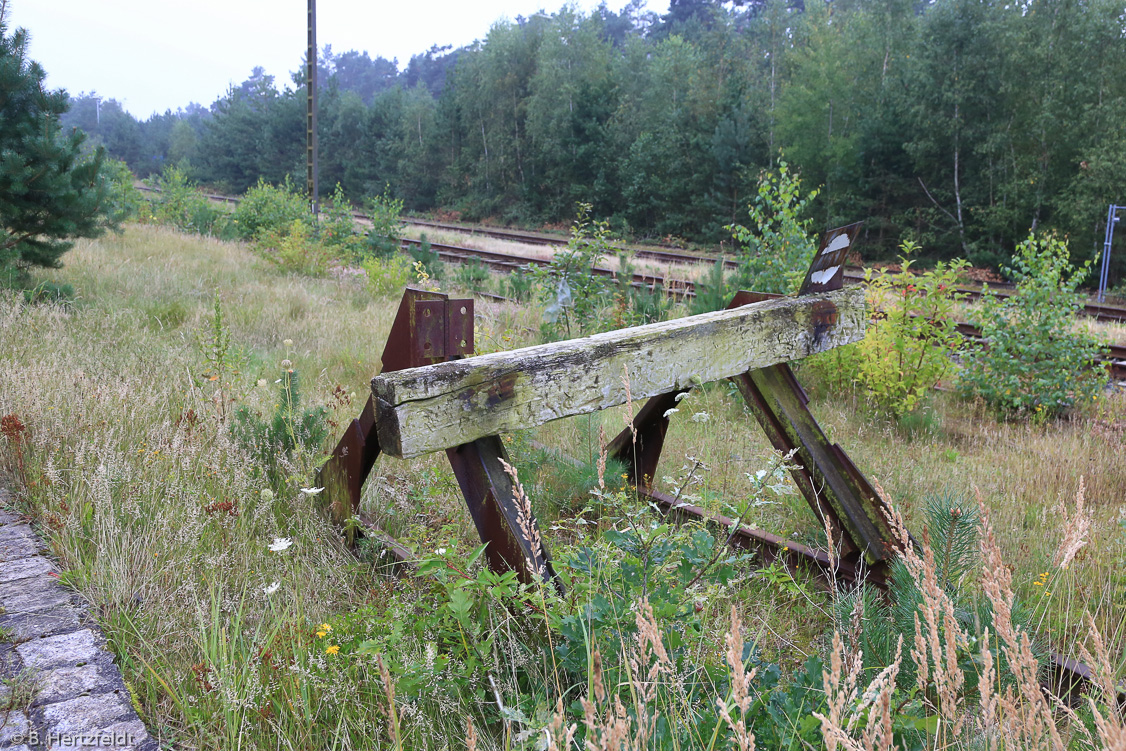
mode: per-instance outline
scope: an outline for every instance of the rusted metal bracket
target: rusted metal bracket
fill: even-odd
[[[473,354],[473,299],[450,300],[447,295],[408,287],[404,292],[382,356],[382,372],[396,371],[462,357]],[[370,394],[361,414],[349,424],[330,457],[318,471],[316,484],[324,488],[323,503],[333,521],[344,528],[349,546],[354,543],[357,529],[347,521],[359,514],[363,485],[370,473],[380,452],[376,434],[375,405]]]
[[[793,479],[818,518],[828,523],[841,567],[882,576],[882,567],[894,549],[894,537],[889,526],[887,510],[882,500],[840,447],[829,442],[807,407],[808,398],[787,363],[749,371],[732,378],[773,445],[784,454],[793,454]],[[632,429],[626,429],[609,444],[610,455],[626,463],[630,481],[660,505],[662,496],[651,488],[669,422],[665,415],[675,404],[678,391],[650,398],[634,419]],[[799,294],[822,293],[841,288],[844,263],[860,225],[855,224],[826,232]],[[837,312],[831,302],[823,301],[814,307],[812,336],[815,341],[836,325]],[[728,307],[735,308],[781,296],[741,291],[736,294]],[[765,558],[772,560],[777,551],[765,539],[761,541]]]
[[[627,468],[628,482],[640,488],[650,488],[656,473],[669,423],[666,413],[677,405],[677,397],[684,391],[675,391],[653,397],[646,402],[633,420],[632,427],[622,431],[607,446],[608,456],[623,462]]]
[[[489,544],[484,552],[491,569],[498,572],[515,570],[522,581],[551,580],[562,593],[562,585],[553,568],[550,553],[540,533],[527,496],[517,493],[514,481],[501,462],[511,464],[499,436],[489,436],[450,449],[446,452],[481,540]]]
[[[523,581],[532,581],[536,576],[559,583],[551,563],[551,556],[538,531],[527,498],[520,496],[502,464],[509,461],[499,436],[490,436],[446,450],[448,457],[482,542],[487,542],[486,559],[494,571],[516,570]],[[473,299],[449,299],[447,295],[409,288],[404,293],[382,356],[382,372],[393,372],[467,357],[473,354]],[[359,531],[347,521],[359,514],[362,488],[380,453],[374,399],[370,396],[361,415],[348,426],[329,460],[319,470],[317,483],[325,488],[323,500],[334,521],[343,526],[351,545]],[[401,545],[389,544],[391,554],[402,562],[407,553]],[[386,543],[394,540],[376,528],[368,532]]]

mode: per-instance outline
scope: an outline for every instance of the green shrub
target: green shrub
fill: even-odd
[[[952,357],[964,341],[958,332],[954,311],[957,301],[965,296],[957,290],[958,277],[967,264],[960,260],[938,265],[933,269],[919,274],[912,273],[909,255],[919,248],[908,241],[902,245],[901,272],[867,270],[866,274],[869,304],[877,313],[863,340],[855,345],[854,362],[856,381],[866,389],[868,400],[880,412],[898,419],[914,411],[925,397],[953,368]],[[852,353],[845,353],[839,359],[842,370]]]
[[[613,293],[614,313],[611,319],[614,328],[642,325],[663,320],[668,317],[673,306],[673,299],[662,284],[655,284],[651,286],[632,284],[635,272],[630,253],[624,250],[618,250],[619,269],[613,281]]]
[[[446,273],[444,264],[440,259],[438,252],[434,251],[426,235],[422,233],[419,245],[409,247],[409,254],[414,261],[421,264],[429,277],[438,280],[445,278]]]
[[[137,217],[144,202],[144,198],[134,184],[136,178],[128,167],[125,162],[114,159],[107,159],[103,165],[102,175],[109,185],[109,203],[111,207],[108,213],[115,224],[124,221]]]
[[[502,284],[503,294],[512,299],[522,302],[529,301],[535,288],[535,279],[526,269],[512,272],[504,277]]]
[[[68,283],[59,283],[45,280],[39,282],[33,286],[23,289],[24,300],[29,304],[44,303],[65,303],[73,300],[76,293],[74,287]]]
[[[567,246],[555,253],[549,265],[536,268],[532,273],[540,289],[541,302],[545,305],[542,329],[545,339],[556,339],[582,336],[606,330],[608,318],[604,313],[611,300],[613,280],[593,272],[604,255],[616,253],[607,222],[591,220],[591,204],[580,203]]]
[[[1035,635],[1036,612],[1018,598],[1001,594],[998,599],[1008,600],[1007,608],[995,610],[992,597],[982,595],[982,581],[998,576],[994,554],[1000,556],[978,503],[968,497],[947,492],[925,498],[922,545],[904,540],[908,551],[891,562],[885,594],[870,587],[860,587],[841,595],[836,602],[836,631],[849,639],[848,650],[861,653],[864,675],[876,675],[896,661],[897,643],[902,645],[902,657],[894,685],[893,703],[897,706],[897,730],[904,734],[902,748],[942,747],[935,739],[951,731],[947,724],[953,723],[955,736],[963,715],[950,710],[976,702],[983,650],[990,651],[994,667],[993,690],[1000,693],[1017,683],[1010,660],[1016,655],[998,635],[1004,631],[1027,640],[1031,660],[1043,667],[1048,659],[1043,641]],[[939,664],[958,681],[950,681],[939,675],[935,664]]]
[[[707,276],[703,279],[697,281],[694,288],[695,294],[689,302],[690,313],[694,315],[724,309],[730,301],[731,294],[726,277],[725,261],[720,257],[709,269]]]
[[[403,208],[403,200],[391,198],[387,189],[383,193],[370,199],[365,205],[371,224],[367,237],[368,251],[378,256],[388,256],[398,252],[403,226],[400,218]]]
[[[972,318],[987,344],[967,353],[960,376],[960,389],[965,395],[981,398],[1001,416],[1032,416],[1043,418],[1059,416],[1074,407],[1092,402],[1107,381],[1106,369],[1097,361],[1105,346],[1092,335],[1076,328],[1077,312],[1081,306],[1081,297],[1075,290],[1091,269],[1091,261],[1078,268],[1071,267],[1066,241],[1050,234],[1037,237],[1032,234],[1017,247],[1009,273],[1017,285],[1012,295],[1003,298],[986,288]]]
[[[156,194],[151,203],[153,217],[155,221],[173,226],[180,231],[202,234],[211,234],[216,224],[223,215],[222,211],[208,201],[183,169],[169,164],[164,170],[157,182],[160,192]]]
[[[797,292],[817,248],[817,241],[809,232],[812,219],[801,219],[810,202],[820,193],[815,188],[804,199],[800,194],[801,178],[781,159],[776,173],[764,171],[759,178],[757,194],[748,208],[751,229],[735,223],[726,227],[739,245],[740,265],[734,280],[738,288],[778,294],[792,294]]]
[[[231,218],[235,234],[238,238],[258,241],[270,233],[285,234],[296,220],[312,226],[312,217],[310,207],[305,197],[299,193],[289,180],[278,186],[272,186],[260,178],[257,184],[246,192],[232,213]]]
[[[367,277],[367,288],[373,297],[397,296],[401,294],[404,288],[415,278],[413,266],[411,260],[406,257],[397,255],[382,258],[378,257],[369,257],[363,261],[362,267]]]
[[[316,237],[314,232],[305,219],[293,219],[290,223],[279,229],[271,228],[262,230],[256,245],[266,258],[284,271],[314,276],[324,276],[336,257],[333,250]]]
[[[332,196],[322,202],[322,211],[318,227],[318,236],[325,245],[333,249],[338,258],[357,263],[363,257],[366,244],[365,238],[357,232],[351,203],[345,198],[342,188],[338,182]]]
[[[463,288],[476,292],[486,291],[490,276],[488,268],[483,262],[476,258],[472,258],[467,261],[458,265],[453,273],[453,282]]]

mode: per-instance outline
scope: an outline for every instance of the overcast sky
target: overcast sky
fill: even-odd
[[[261,65],[281,83],[289,84],[289,73],[299,67],[305,50],[307,0],[28,0],[8,0],[8,28],[25,27],[31,33],[30,56],[45,67],[50,88],[65,88],[70,93],[93,92],[116,99],[138,118],[197,102],[208,106],[232,85],[247,79],[255,65]],[[399,0],[395,2],[362,2],[358,0],[318,0],[318,47],[330,44],[336,53],[352,49],[399,60],[402,68],[413,54],[424,52],[435,44],[461,46],[483,37],[496,20],[559,10],[564,0]],[[668,0],[649,0],[649,10],[667,12]],[[575,4],[587,11],[598,6],[598,0],[581,0]],[[627,0],[605,0],[608,8],[619,12]]]

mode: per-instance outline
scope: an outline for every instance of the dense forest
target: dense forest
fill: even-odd
[[[641,236],[731,241],[723,226],[744,218],[760,172],[782,158],[801,171],[803,190],[821,189],[811,208],[818,226],[865,220],[867,258],[889,257],[903,238],[920,242],[929,258],[967,257],[976,264],[998,264],[1031,229],[1055,229],[1070,237],[1073,257],[1091,259],[1100,249],[1108,203],[1126,203],[1126,14],[1120,0],[840,0],[805,4],[800,0],[674,0],[663,17],[644,11],[637,0],[618,14],[603,7],[587,15],[571,8],[495,24],[483,40],[462,49],[434,48],[403,65],[365,53],[324,51],[320,59],[320,162],[322,191],[330,193],[338,182],[353,199],[388,190],[411,210],[449,209],[466,217],[527,224],[567,221],[581,199],[619,230]],[[84,128],[143,177],[172,162],[188,164],[196,180],[240,193],[261,178],[275,183],[304,173],[303,73],[284,86],[260,69],[209,107],[195,105],[137,122],[114,101],[76,96],[67,123]]]

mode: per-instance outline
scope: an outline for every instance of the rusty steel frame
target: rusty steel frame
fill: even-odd
[[[446,295],[413,288],[406,288],[381,357],[382,371],[396,371],[466,356],[473,353],[473,299],[452,300]],[[380,453],[376,432],[374,404],[370,393],[360,416],[350,422],[330,457],[318,471],[316,484],[325,488],[323,501],[332,519],[345,529],[348,545],[354,544],[357,529],[348,521],[359,516],[362,488]],[[391,546],[391,552],[401,559],[403,550]]]
[[[789,570],[810,569],[824,577],[857,586],[864,581],[885,590],[888,565],[898,548],[886,503],[838,444],[831,444],[808,409],[808,398],[789,365],[782,363],[731,378],[775,449],[790,457],[790,474],[811,508],[832,535],[833,555],[740,524],[652,488],[669,424],[668,413],[684,390],[654,396],[641,408],[631,424],[607,445],[608,454],[625,463],[630,484],[661,513],[679,520],[697,521],[727,535],[729,546],[756,553],[764,567],[780,560]],[[515,570],[522,581],[551,580],[562,592],[562,585],[553,568],[550,553],[539,532],[528,501],[504,465],[511,464],[500,436],[489,436],[445,450],[481,540],[486,544],[486,562],[496,572]],[[408,288],[404,294],[382,358],[385,373],[468,356],[473,353],[473,300],[450,300],[446,295]],[[349,425],[333,453],[318,474],[318,483],[325,486],[325,504],[339,524],[359,514],[362,487],[379,454],[374,406],[370,396],[360,416]],[[860,226],[856,224],[826,232],[799,294],[831,291],[842,287],[844,262]],[[1056,694],[1072,698],[1093,680],[1088,665],[1052,654],[1050,686]],[[364,533],[379,539],[396,562],[409,565],[411,552],[381,530],[366,522]],[[813,337],[835,324],[836,309],[815,310]],[[736,307],[779,296],[742,291],[736,294],[728,307]]]
[[[887,560],[894,554],[895,545],[886,505],[840,447],[830,443],[807,407],[808,398],[786,363],[752,370],[731,379],[775,448],[790,457],[792,477],[817,517],[831,530],[833,547],[839,547],[838,569],[852,580],[861,572],[882,579]],[[630,482],[659,505],[670,506],[652,487],[669,422],[667,411],[674,406],[680,392],[671,392],[651,398],[640,410],[630,427],[621,432],[609,445],[610,455],[626,464]],[[842,288],[845,260],[860,226],[856,224],[826,232],[798,294],[826,292]],[[813,338],[818,337],[836,323],[836,311],[830,303],[815,311]],[[760,538],[753,534],[741,536],[761,549],[768,565],[780,552],[772,535]],[[733,296],[729,309],[781,296],[776,295],[742,291]],[[829,561],[803,553],[800,557],[821,568]]]
[[[447,449],[447,456],[481,540],[489,544],[484,555],[493,571],[516,570],[522,581],[529,582],[541,577],[561,586],[552,566],[550,553],[540,536],[527,498],[521,493],[503,465],[511,463],[500,437],[492,436]],[[382,372],[392,372],[470,356],[474,351],[472,299],[451,300],[447,295],[407,287],[401,301],[382,356]],[[350,423],[328,460],[318,472],[317,483],[325,488],[323,502],[334,521],[344,528],[348,545],[354,544],[357,536],[366,534],[381,540],[396,562],[407,563],[410,552],[360,513],[362,488],[380,453],[373,399],[370,395],[360,416]],[[363,529],[348,521],[358,517]]]

